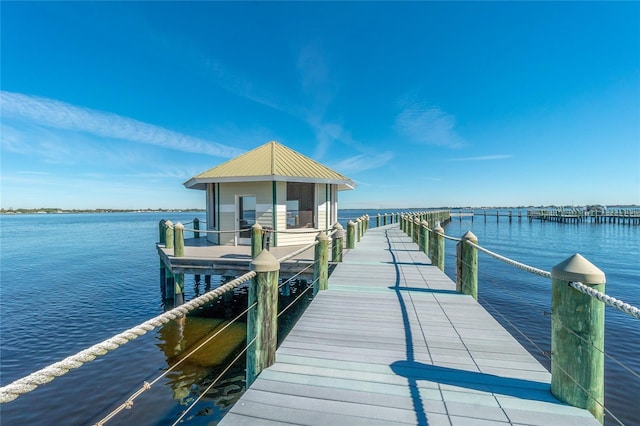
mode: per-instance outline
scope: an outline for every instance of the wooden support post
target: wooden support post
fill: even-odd
[[[184,257],[185,246],[184,245],[184,226],[179,221],[174,227],[174,257]]]
[[[174,229],[173,224],[171,221],[167,220],[165,223],[165,247],[166,249],[173,248],[174,246]]]
[[[421,228],[419,216],[414,217],[413,225],[414,229],[413,238],[414,242],[419,246],[420,244],[420,240]]]
[[[341,224],[336,222],[333,228],[336,231],[333,233],[332,252],[332,262],[342,262],[343,252],[344,233],[345,233],[343,228]]]
[[[263,249],[263,230],[260,224],[257,221],[251,228],[251,256],[254,260],[260,253]]]
[[[444,267],[445,261],[444,257],[445,255],[445,248],[444,229],[438,223],[434,229],[433,238],[433,244],[432,263],[436,266],[442,271],[444,271]]]
[[[316,294],[318,290],[324,290],[328,289],[328,251],[329,239],[325,233],[321,231],[316,238],[318,242],[315,247],[314,270],[314,294]]]
[[[457,245],[457,259],[456,290],[461,293],[472,296],[476,301],[478,298],[478,256],[477,249],[465,243],[466,240],[476,244],[479,242],[477,238],[470,230],[462,236],[461,240]]]
[[[387,215],[386,212],[383,216],[383,225],[387,225]]]
[[[160,287],[162,299],[163,301],[167,299],[166,288],[166,268],[163,261],[161,259],[160,262]]]
[[[165,293],[166,297],[165,300],[174,300],[175,296],[175,278],[172,272],[169,268],[165,268]]]
[[[194,238],[199,238],[200,236],[199,229],[200,231],[200,222],[198,218],[194,218],[193,222],[194,230]]]
[[[356,242],[360,242],[361,237],[360,233],[361,229],[361,219],[359,218],[357,218],[355,224],[355,236]]]
[[[280,263],[266,248],[251,263],[251,268],[258,275],[249,282],[248,305],[258,304],[249,311],[247,321],[247,345],[251,345],[247,352],[246,385],[248,389],[262,371],[274,363],[277,343],[278,286]],[[255,343],[251,343],[255,337]]]
[[[552,268],[552,326],[551,393],[562,401],[574,406],[587,409],[602,423],[604,418],[604,304],[597,300],[570,287],[568,282],[580,282],[604,293],[606,279],[604,273],[579,254],[575,254]]]
[[[347,225],[347,249],[354,249],[355,247],[355,224],[354,222],[350,220]]]
[[[380,227],[381,225],[381,216],[378,212],[376,219],[376,227]]]

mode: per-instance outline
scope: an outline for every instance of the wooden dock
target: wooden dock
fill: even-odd
[[[264,371],[219,424],[226,426],[245,425],[397,425],[401,424],[430,425],[600,425],[590,412],[560,403],[550,393],[550,373],[540,364],[472,297],[456,293],[454,283],[440,271],[395,224],[369,230],[357,248],[345,253],[344,262],[336,267],[329,279],[329,289],[319,293],[277,351],[275,364]]]

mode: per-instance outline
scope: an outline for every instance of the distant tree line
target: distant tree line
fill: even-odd
[[[0,209],[0,214],[52,214],[75,213],[116,213],[139,212],[172,212],[195,211],[206,211],[203,209],[171,209],[159,208],[151,209],[153,208],[139,209],[108,209],[104,208],[90,209],[66,209],[46,207],[40,208],[32,208],[28,209],[24,208],[19,208],[15,209],[11,207],[7,209],[4,208]]]

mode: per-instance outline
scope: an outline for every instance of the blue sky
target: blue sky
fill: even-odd
[[[640,3],[583,2],[474,2],[332,3],[320,2],[230,3],[208,2],[1,2],[1,207],[6,208],[177,208],[204,207],[204,192],[185,189],[181,184],[193,175],[274,139],[351,177],[358,185],[355,191],[341,192],[340,207],[351,208],[581,204],[640,204]]]

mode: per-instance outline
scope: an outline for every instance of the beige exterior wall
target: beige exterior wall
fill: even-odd
[[[236,219],[237,196],[256,196],[256,220],[264,228],[274,229],[273,209],[274,205],[272,201],[273,191],[273,182],[241,182],[239,183],[221,183],[217,186],[219,190],[216,195],[212,189],[214,184],[208,184],[207,195],[207,229],[227,231],[237,229],[239,225]],[[276,230],[284,231],[270,238],[271,246],[301,245],[308,244],[315,240],[316,234],[308,228],[286,230],[286,182],[276,182]],[[336,185],[329,185],[329,196],[327,200],[327,186],[323,184],[315,184],[316,229],[326,229],[332,227],[337,218],[337,196]],[[208,234],[207,238],[212,242],[223,245],[232,245],[237,244],[237,235],[233,233],[221,233],[219,234]],[[220,208],[216,215],[216,226],[210,226],[213,222],[213,211],[216,207]],[[329,200],[335,201],[332,206]]]

